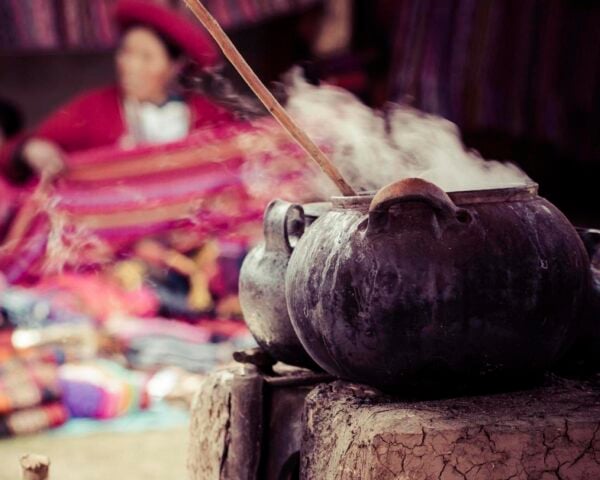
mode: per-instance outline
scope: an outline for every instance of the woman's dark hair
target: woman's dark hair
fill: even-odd
[[[6,138],[10,138],[19,133],[23,129],[24,121],[21,111],[11,102],[0,98],[0,128]]]
[[[171,60],[177,60],[183,57],[183,49],[178,45],[166,36],[156,29],[146,24],[140,23],[130,23],[125,26],[121,31],[120,39],[122,39],[131,29],[136,28],[142,28],[151,31],[155,36],[159,38],[164,45],[168,55]]]
[[[183,55],[183,51],[180,47],[165,36],[156,30],[152,30],[161,40],[165,46],[169,56],[172,60],[176,60],[180,59]]]
[[[267,112],[264,108],[254,97],[246,95],[238,91],[231,80],[222,71],[217,68],[212,68],[199,71],[192,71],[183,76],[182,86],[187,90],[202,94],[234,113],[238,119],[249,120],[262,116]]]

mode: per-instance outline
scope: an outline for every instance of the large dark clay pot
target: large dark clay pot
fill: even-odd
[[[286,294],[292,323],[305,349],[324,370],[337,376],[395,392],[409,387],[435,389],[460,381],[483,382],[486,378],[515,377],[542,371],[552,364],[574,338],[588,287],[589,267],[587,254],[575,230],[558,209],[537,194],[537,185],[448,194],[421,179],[408,179],[384,188],[375,195],[333,199],[333,209],[319,218],[297,243],[286,273]]]
[[[589,297],[582,327],[574,344],[557,366],[556,370],[559,374],[568,376],[585,377],[600,372],[600,229],[576,228],[586,248],[590,259],[591,285]]]
[[[328,204],[309,204],[305,206],[307,214],[302,206],[275,199],[266,209],[264,219],[264,241],[252,250],[245,259],[240,272],[239,293],[243,314],[249,329],[260,347],[277,360],[293,365],[316,369],[320,369],[305,351],[291,325],[287,309],[285,294],[285,274],[290,256],[297,238],[303,234],[305,228],[323,211],[328,208]]]

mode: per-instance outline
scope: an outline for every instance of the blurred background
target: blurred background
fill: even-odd
[[[514,160],[541,186],[541,192],[578,222],[597,221],[594,205],[598,167],[599,53],[598,4],[593,0],[504,1],[486,0],[452,0],[447,2],[407,0],[337,1],[301,0],[262,1],[252,0],[206,0],[207,4],[260,77],[270,86],[294,65],[303,64],[308,78],[338,84],[356,93],[369,105],[382,108],[387,101],[402,101],[452,120],[460,127],[466,144],[481,151],[483,157]],[[0,34],[0,93],[21,107],[27,125],[33,125],[77,92],[108,83],[114,77],[112,53],[117,36],[110,24],[110,9],[115,0],[24,2],[1,1],[2,30]],[[223,72],[244,93],[241,81],[228,65]],[[160,2],[187,11],[182,0]]]
[[[308,83],[335,85],[350,91],[368,106],[385,112],[393,101],[444,117],[459,126],[464,144],[486,158],[513,161],[540,185],[541,194],[557,205],[577,226],[600,227],[600,210],[597,205],[600,152],[600,3],[592,0],[208,0],[204,2],[263,81],[283,100],[286,95],[280,84],[293,66],[300,66]],[[111,473],[146,479],[184,476],[188,405],[203,374],[228,361],[232,351],[254,345],[244,327],[237,299],[237,272],[250,243],[213,235],[190,248],[174,245],[175,241],[138,244],[137,255],[112,263],[107,274],[53,276],[25,285],[6,279],[0,293],[0,437],[12,438],[0,441],[0,479],[17,478],[19,454],[29,450],[49,454],[55,461],[57,478],[104,478]],[[35,127],[76,94],[114,82],[119,31],[111,19],[117,0],[0,0],[0,92],[3,136],[6,141]],[[214,70],[212,86],[231,97],[253,98],[232,67],[223,60]],[[182,0],[159,0],[155,2],[193,20]],[[31,434],[53,428],[52,433]]]

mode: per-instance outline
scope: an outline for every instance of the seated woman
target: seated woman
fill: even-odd
[[[69,168],[68,156],[75,153],[105,147],[128,149],[146,145],[167,143],[183,139],[195,130],[233,120],[233,114],[196,92],[185,89],[181,82],[190,65],[204,70],[215,66],[218,60],[217,51],[205,33],[192,22],[168,9],[147,1],[123,0],[117,4],[114,19],[121,34],[115,57],[117,84],[86,92],[59,108],[32,131],[11,140],[0,149],[0,166],[9,180],[17,185],[52,181]],[[41,272],[53,275],[53,270],[47,272],[40,262],[44,262],[48,229],[45,217],[38,233],[32,226],[33,234],[25,236],[22,242],[7,241],[0,230],[4,242],[0,246],[0,269],[11,283],[38,281]],[[155,269],[169,278],[150,278],[152,284],[167,284],[162,290],[169,290],[167,298],[174,297],[172,283],[178,287],[183,282],[185,291],[176,299],[184,298],[190,288],[187,275],[167,266],[163,269]],[[176,253],[167,240],[161,238],[161,244],[153,244],[156,250],[168,252],[172,257]],[[202,310],[212,309],[212,301],[203,301]],[[30,199],[29,189],[23,189],[23,199]],[[2,256],[4,246],[9,246]],[[203,245],[194,245],[194,250]]]
[[[11,181],[22,184],[37,176],[51,181],[65,169],[65,154],[105,146],[120,146],[128,148],[138,145],[170,142],[184,138],[195,129],[231,119],[231,114],[199,94],[184,91],[178,81],[190,61],[203,69],[213,67],[218,59],[217,51],[203,31],[190,21],[168,9],[145,1],[135,0],[123,0],[117,6],[114,18],[122,34],[115,56],[117,84],[87,92],[61,107],[38,126],[25,140],[13,141],[0,152],[0,166]]]

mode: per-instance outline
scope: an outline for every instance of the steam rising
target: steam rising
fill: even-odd
[[[340,88],[329,86],[316,87],[305,82],[296,71],[290,75],[289,97],[287,109],[317,143],[329,145],[329,155],[352,186],[358,190],[376,190],[394,181],[409,177],[419,177],[432,182],[447,191],[471,190],[520,185],[530,182],[526,174],[513,164],[485,160],[473,151],[467,151],[461,141],[458,127],[451,122],[435,115],[430,115],[406,106],[393,105],[385,115],[366,106],[350,93]],[[336,193],[330,183],[322,194]]]

